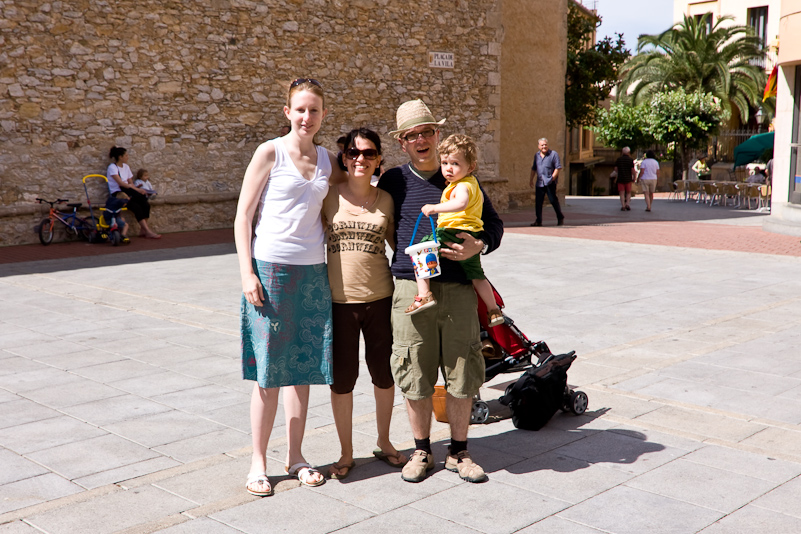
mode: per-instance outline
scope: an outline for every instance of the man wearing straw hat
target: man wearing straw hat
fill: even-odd
[[[460,244],[446,243],[449,248],[441,248],[441,275],[431,279],[431,291],[439,304],[412,316],[405,313],[406,305],[418,294],[412,263],[403,251],[410,243],[423,204],[438,204],[447,182],[440,170],[440,163],[436,148],[439,142],[439,128],[445,121],[436,119],[422,100],[413,100],[401,104],[396,113],[397,130],[390,132],[410,159],[409,163],[389,170],[381,177],[378,186],[392,195],[395,204],[396,250],[392,260],[391,270],[396,279],[392,315],[394,343],[391,364],[396,383],[405,396],[408,415],[415,440],[415,451],[403,469],[402,478],[410,482],[421,482],[435,466],[430,441],[432,401],[438,370],[442,369],[447,391],[447,412],[451,433],[451,444],[444,468],[458,473],[461,478],[471,482],[482,482],[488,479],[482,468],[472,460],[467,450],[467,435],[474,396],[484,381],[484,363],[480,344],[476,293],[456,262],[498,248],[503,234],[504,225],[485,194],[482,218],[485,227],[478,240],[466,233],[457,235],[465,240]],[[428,233],[424,227],[418,236]]]

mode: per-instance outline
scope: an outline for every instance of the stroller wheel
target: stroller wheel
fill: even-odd
[[[580,391],[575,391],[570,398],[570,402],[569,409],[576,415],[582,415],[586,410],[588,406],[588,397],[584,392]]]
[[[559,408],[561,412],[566,413],[571,411],[571,399],[574,392],[573,390],[566,386],[564,391],[562,400],[562,404]]]
[[[482,424],[486,422],[489,416],[489,406],[485,401],[479,400],[474,402],[472,409],[470,424]]]

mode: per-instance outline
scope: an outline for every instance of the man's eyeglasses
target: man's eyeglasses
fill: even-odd
[[[401,137],[408,143],[414,142],[421,138],[425,139],[429,139],[435,135],[436,131],[437,130],[429,129],[424,130],[424,131],[414,134],[411,133]]]
[[[307,82],[312,84],[318,87],[322,88],[321,83],[315,79],[309,78],[296,78],[290,85],[290,89]]]
[[[346,150],[344,154],[348,159],[353,160],[357,160],[360,155],[364,157],[365,160],[375,160],[379,155],[377,149],[367,149],[361,150],[352,147]]]

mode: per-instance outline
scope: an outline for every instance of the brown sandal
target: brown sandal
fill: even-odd
[[[437,303],[432,293],[428,292],[423,298],[418,295],[414,297],[414,302],[404,311],[408,315],[413,315],[419,312],[436,305]]]
[[[502,313],[499,308],[495,308],[488,312],[488,326],[493,327],[498,326],[504,323],[504,317]]]

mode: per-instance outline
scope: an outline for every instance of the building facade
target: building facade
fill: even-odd
[[[763,67],[769,72],[776,63],[776,46],[778,42],[780,13],[783,0],[716,0],[700,1],[674,0],[674,21],[682,21],[684,14],[698,18],[708,13],[712,15],[709,21],[710,25],[718,18],[724,16],[730,16],[734,19],[727,24],[738,25],[746,25],[752,28],[757,36],[761,37],[767,53]]]
[[[154,228],[167,231],[231,227],[241,179],[257,144],[274,137],[286,122],[282,112],[289,82],[298,77],[314,77],[324,85],[329,112],[319,136],[321,144],[336,151],[335,139],[353,127],[370,126],[384,136],[386,167],[405,161],[396,141],[384,134],[394,129],[396,106],[409,99],[423,98],[437,117],[447,117],[442,134],[466,133],[477,139],[480,149],[479,177],[499,210],[506,209],[511,194],[527,191],[530,164],[538,137],[552,137],[555,150],[564,151],[564,88],[567,0],[556,0],[543,10],[539,0],[346,0],[199,0],[191,2],[162,2],[158,0],[122,0],[112,3],[83,0],[47,3],[25,0],[0,1],[0,245],[35,242],[34,227],[43,214],[35,197],[83,199],[82,176],[94,173],[105,174],[108,150],[115,144],[129,149],[131,169],[146,168],[160,193],[151,216]],[[89,193],[104,196],[103,183],[98,180]]]
[[[779,33],[778,74],[775,127],[774,154],[772,185],[771,214],[763,223],[764,230],[792,235],[801,236],[801,0],[783,0],[781,7],[781,15],[779,21]]]

